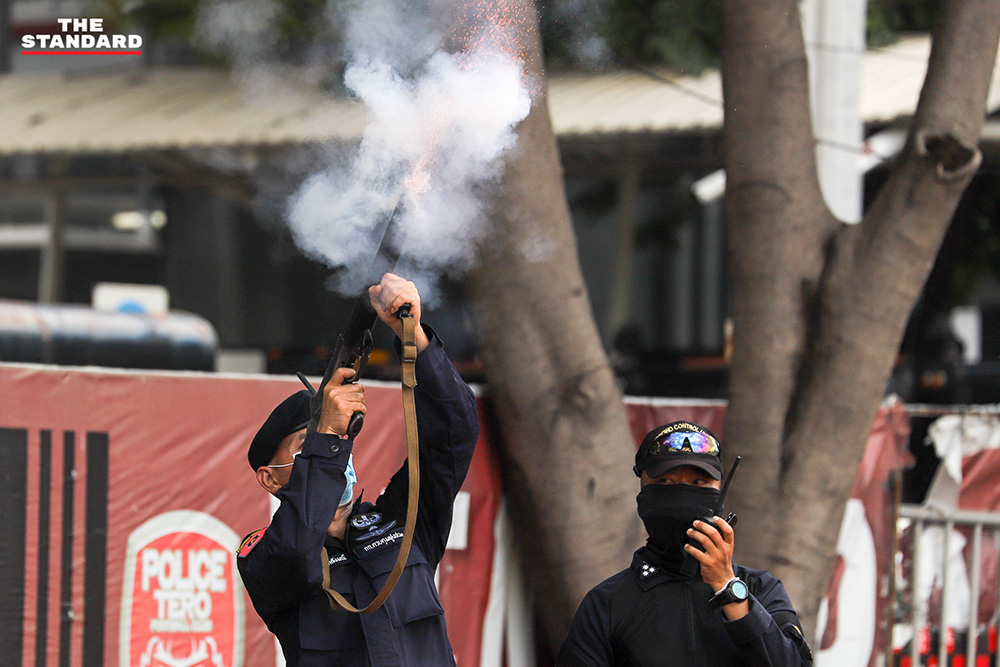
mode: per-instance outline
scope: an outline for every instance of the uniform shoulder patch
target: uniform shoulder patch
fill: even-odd
[[[238,550],[238,557],[246,557],[263,536],[268,527],[264,527],[247,535],[242,541]]]

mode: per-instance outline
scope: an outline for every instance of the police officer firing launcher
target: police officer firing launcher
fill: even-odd
[[[383,605],[366,614],[351,613],[332,605],[324,584],[357,608],[370,605],[393,569],[403,540],[409,488],[406,461],[374,504],[352,496],[356,477],[352,458],[353,440],[346,436],[353,414],[365,412],[363,385],[350,382],[356,371],[338,368],[323,389],[322,412],[314,432],[306,430],[311,417],[309,391],[295,392],[275,408],[254,437],[247,456],[261,487],[281,501],[269,526],[246,536],[238,552],[238,568],[255,609],[278,639],[289,667],[455,666],[455,662],[434,580],[434,572],[443,555],[452,521],[452,504],[468,471],[478,435],[476,399],[448,359],[434,331],[420,325],[420,298],[414,284],[389,273],[368,294],[378,317],[402,338],[402,321],[393,314],[408,303],[414,320],[417,357],[415,398],[420,447],[419,505],[411,550],[395,589]]]

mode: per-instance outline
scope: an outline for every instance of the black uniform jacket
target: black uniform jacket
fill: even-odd
[[[781,582],[767,572],[737,566],[734,573],[746,582],[751,593],[749,614],[735,621],[728,621],[721,609],[713,609],[708,603],[714,591],[697,576],[692,580],[678,580],[642,558],[643,548],[636,552],[630,567],[604,581],[589,592],[577,612],[557,659],[557,667],[638,667],[672,665],[726,667],[809,667],[812,663],[811,653],[802,636],[798,619]]]
[[[416,408],[420,440],[420,494],[418,520],[407,566],[386,603],[374,613],[360,615],[332,609],[322,589],[321,550],[325,545],[329,555],[330,585],[360,609],[370,602],[387,578],[398,555],[405,519],[408,489],[407,466],[405,462],[375,504],[356,501],[344,541],[325,535],[346,485],[344,474],[354,442],[325,434],[309,434],[293,467],[290,481],[276,494],[281,502],[269,526],[245,537],[238,556],[238,568],[256,611],[279,640],[288,665],[337,667],[444,666],[455,664],[434,579],[435,568],[443,556],[452,520],[453,501],[468,471],[478,434],[476,399],[447,358],[439,341],[431,331],[431,345],[416,358]]]

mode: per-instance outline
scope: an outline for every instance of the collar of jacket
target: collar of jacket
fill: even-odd
[[[668,582],[684,582],[688,580],[680,574],[664,568],[644,557],[646,547],[642,547],[635,552],[629,568],[635,576],[640,588],[644,591],[648,590],[657,585]]]

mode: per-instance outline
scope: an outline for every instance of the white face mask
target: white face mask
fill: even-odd
[[[353,454],[350,454],[348,465],[345,472],[346,484],[344,492],[338,506],[342,506],[350,503],[353,498],[353,489],[354,485],[357,481],[357,477],[353,462]],[[273,465],[265,466],[271,468],[280,468],[289,467],[294,464],[294,459],[302,452],[296,452],[292,454],[293,460],[291,463]]]
[[[342,497],[339,504],[341,506],[345,505],[351,502],[353,498],[353,487],[357,481],[357,477],[353,462],[353,455],[351,453],[345,474],[347,483]]]

